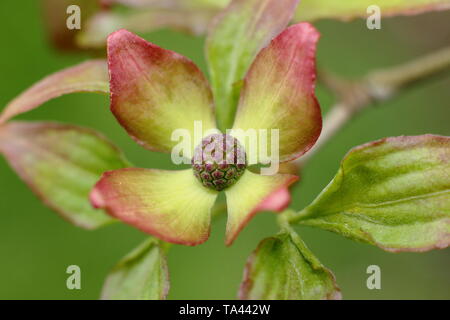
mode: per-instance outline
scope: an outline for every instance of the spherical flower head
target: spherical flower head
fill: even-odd
[[[202,142],[195,148],[194,155],[191,162],[194,174],[197,178],[205,187],[218,191],[224,190],[237,182],[244,172],[246,168],[246,154],[244,149],[237,139],[227,134],[211,134],[202,140]]]

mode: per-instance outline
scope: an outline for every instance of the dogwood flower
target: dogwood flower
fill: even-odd
[[[192,169],[170,171],[157,169],[129,168],[106,172],[92,190],[90,200],[95,207],[105,209],[110,215],[168,242],[190,245],[197,245],[207,240],[210,232],[211,210],[220,191],[224,191],[226,195],[228,217],[226,229],[226,245],[231,244],[242,229],[258,211],[282,211],[291,200],[287,187],[297,180],[297,176],[286,174],[261,175],[248,170],[250,156],[246,141],[232,135],[235,130],[279,130],[279,162],[290,161],[300,156],[313,146],[321,131],[321,111],[314,94],[315,78],[315,49],[319,34],[309,23],[301,23],[287,28],[256,56],[244,79],[233,127],[230,132],[220,133],[216,126],[213,95],[207,79],[193,62],[177,53],[159,47],[124,29],[111,33],[107,42],[110,83],[111,111],[122,126],[138,144],[153,151],[171,153],[177,142],[172,140],[172,133],[182,128],[194,136],[195,122],[200,121],[202,125],[202,137],[184,155],[192,158]],[[205,153],[206,149],[213,150],[213,155]],[[226,156],[220,159],[216,155]]]

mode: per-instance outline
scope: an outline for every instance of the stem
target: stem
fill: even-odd
[[[294,224],[303,219],[308,215],[308,210],[307,212],[306,208],[298,212],[294,212],[288,215],[286,220],[288,224]]]
[[[357,114],[377,102],[385,101],[394,97],[401,92],[401,90],[440,72],[450,69],[450,47],[447,47],[430,54],[401,65],[385,69],[375,70],[358,80],[350,81],[337,78],[333,76],[325,75],[321,74],[322,79],[325,84],[337,94],[338,98],[338,103],[331,108],[324,120],[322,133],[314,147],[304,156],[295,161],[298,169],[302,168],[308,160]]]
[[[290,222],[289,224],[290,218],[291,216],[295,215],[295,211],[291,209],[286,209],[286,210],[280,213],[277,218],[277,222],[281,230],[290,231],[291,229]]]
[[[302,157],[295,161],[299,167],[303,167],[304,164],[309,161],[310,158],[314,156],[321,147],[327,143],[329,139],[335,135],[353,116],[355,113],[349,108],[345,105],[341,103],[334,105],[324,119],[322,131],[320,136],[313,148],[307,153]]]
[[[367,76],[367,80],[372,95],[378,100],[384,100],[391,97],[401,89],[442,71],[443,71],[450,67],[450,47],[447,47],[440,50],[412,61],[392,68],[375,71],[371,73]]]
[[[309,212],[306,208],[298,212],[292,209],[287,209],[278,215],[277,220],[278,225],[282,231],[283,230],[289,232],[293,231],[292,226],[290,225],[295,224],[309,216]]]

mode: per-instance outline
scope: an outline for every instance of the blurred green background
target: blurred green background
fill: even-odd
[[[119,259],[146,238],[145,234],[123,224],[115,224],[96,231],[87,231],[74,227],[40,203],[0,156],[0,299],[98,299],[105,276]],[[368,245],[356,243],[325,231],[305,227],[296,229],[323,263],[333,271],[346,299],[450,299],[450,250],[444,250],[425,253],[387,253]],[[362,114],[337,135],[309,164],[303,173],[303,181],[294,189],[292,206],[298,210],[312,200],[334,175],[343,156],[351,147],[387,136],[430,134],[450,135],[450,77],[448,73],[404,93],[394,100],[375,107]],[[322,21],[315,24],[322,33],[318,55],[318,63],[322,68],[349,77],[356,77],[371,69],[397,64],[450,43],[450,15],[446,13],[432,13],[415,17],[403,17],[382,20],[382,29],[371,31],[366,28],[364,19],[348,23]],[[254,218],[230,249],[224,246],[225,216],[214,222],[210,241],[196,247],[173,246],[168,257],[171,281],[170,299],[235,299],[246,259],[261,239],[277,232],[273,213],[263,213]],[[45,75],[88,58],[85,54],[63,54],[53,50],[47,41],[39,1],[0,1],[0,8],[0,108],[22,91]],[[109,112],[108,97],[91,94],[74,94],[51,101],[38,109],[19,118],[30,120],[56,120],[91,127],[103,132],[123,149],[130,160],[142,167],[170,168],[169,156],[149,152],[139,147],[128,137]],[[165,30],[143,36],[159,45],[181,53],[191,58],[206,72],[203,50],[204,39]],[[372,264],[380,265],[382,272],[382,290],[371,290],[366,289],[366,267]],[[82,290],[71,290],[66,289],[66,267],[72,264],[80,265],[82,273]],[[319,86],[317,94],[325,114],[334,98]]]

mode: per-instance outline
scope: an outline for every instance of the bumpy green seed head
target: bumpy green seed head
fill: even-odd
[[[194,174],[205,187],[218,191],[225,189],[237,182],[244,172],[246,167],[246,156],[244,148],[240,144],[237,139],[229,135],[223,134],[212,134],[203,139],[201,143],[195,148],[194,155],[192,159],[192,165]]]

